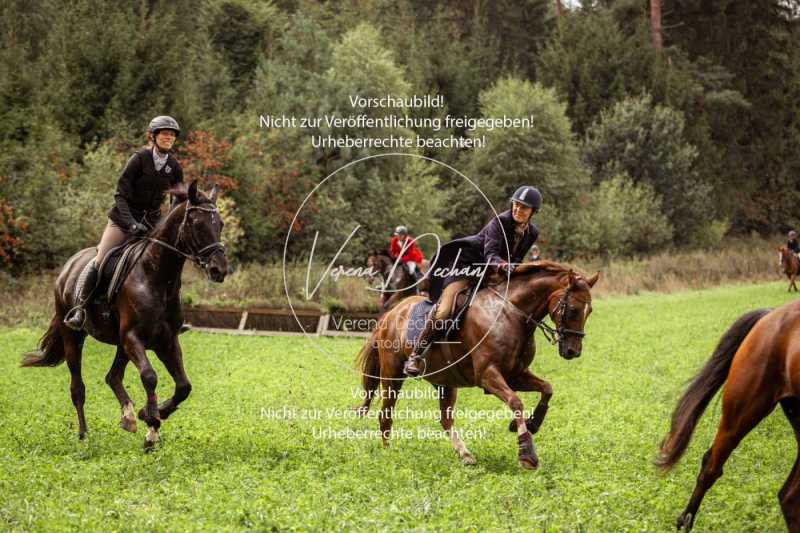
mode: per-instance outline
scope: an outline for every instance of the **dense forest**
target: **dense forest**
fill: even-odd
[[[579,255],[631,256],[672,248],[714,246],[727,236],[755,232],[767,235],[800,226],[800,9],[794,0],[614,0],[591,2],[540,0],[350,0],[338,2],[303,0],[105,1],[7,0],[0,5],[0,268],[14,272],[52,268],[80,248],[97,243],[118,175],[132,151],[143,145],[146,126],[152,116],[170,113],[185,130],[177,147],[187,178],[220,186],[228,252],[240,262],[279,260],[297,207],[321,178],[369,151],[312,147],[309,136],[331,134],[324,128],[259,128],[259,114],[310,116],[354,113],[348,96],[442,94],[444,109],[416,108],[410,113],[481,117],[533,116],[533,129],[398,131],[398,135],[486,136],[485,148],[417,151],[471,175],[499,208],[518,184],[536,184],[545,195],[545,207],[537,219],[547,254],[567,258]],[[363,223],[371,228],[353,241],[356,252],[386,242],[392,226],[404,222],[413,232],[434,231],[445,237],[477,231],[487,218],[461,183],[414,158],[383,158],[357,168],[294,221],[294,247],[309,244],[302,228],[321,223]],[[386,110],[363,108],[357,112],[376,116]],[[323,239],[317,249],[337,247]]]

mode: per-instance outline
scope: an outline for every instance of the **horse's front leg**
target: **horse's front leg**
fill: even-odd
[[[134,331],[127,331],[123,337],[123,346],[128,357],[138,369],[147,398],[145,406],[138,413],[139,418],[145,422],[149,428],[144,444],[146,450],[151,449],[159,439],[158,431],[161,423],[159,416],[156,392],[157,382],[157,376],[152,366],[146,356],[144,345]]]
[[[467,465],[473,465],[477,463],[476,459],[468,449],[453,426],[454,416],[454,408],[458,390],[454,387],[446,387],[442,386],[437,388],[439,398],[440,412],[440,422],[458,455],[462,462]]]
[[[526,421],[526,425],[531,434],[536,434],[540,428],[547,413],[549,401],[553,394],[553,390],[550,383],[534,375],[528,368],[508,383],[515,391],[524,391],[539,392],[541,395],[539,402],[529,418]],[[512,420],[509,426],[509,431],[514,433],[517,429],[516,421]]]
[[[518,462],[524,469],[534,469],[538,467],[539,463],[531,433],[527,429],[524,413],[524,407],[522,401],[509,386],[502,374],[496,367],[489,365],[482,373],[479,383],[482,388],[496,396],[509,406],[513,413],[518,435]]]
[[[173,396],[158,406],[158,410],[161,420],[166,420],[190,394],[192,388],[183,366],[182,351],[177,336],[173,336],[164,346],[156,350],[156,354],[163,363],[172,377],[175,383],[175,391]]]

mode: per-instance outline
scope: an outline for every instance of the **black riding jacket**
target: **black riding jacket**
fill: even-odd
[[[792,239],[794,240],[789,240],[787,243],[787,247],[792,251],[797,254],[800,254],[800,241],[799,243],[797,239]]]
[[[115,197],[115,204],[108,213],[109,218],[124,230],[128,231],[133,223],[144,223],[151,226],[157,222],[160,216],[160,208],[164,200],[165,194],[170,188],[183,181],[183,170],[174,155],[170,153],[166,162],[160,171],[156,171],[151,148],[145,148],[135,153],[128,161],[118,181]]]

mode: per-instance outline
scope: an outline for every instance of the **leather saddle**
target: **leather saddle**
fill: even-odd
[[[453,301],[453,307],[448,316],[447,329],[441,338],[445,340],[460,329],[464,317],[471,304],[474,294],[480,287],[476,285],[470,285],[459,291]],[[435,303],[427,299],[419,302],[412,307],[407,325],[406,334],[406,342],[412,344],[416,343],[423,330],[427,320],[435,308]]]
[[[125,280],[145,249],[148,241],[142,238],[132,238],[124,243],[111,249],[106,255],[98,270],[98,282],[93,292],[93,302],[98,303],[103,303],[110,305],[114,300]]]

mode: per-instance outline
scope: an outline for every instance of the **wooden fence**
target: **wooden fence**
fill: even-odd
[[[199,306],[184,306],[183,310],[186,322],[190,323],[193,330],[217,333],[270,336],[283,335],[289,336],[296,335],[366,337],[373,328],[380,314],[376,313],[360,312],[324,313],[319,311],[302,309],[293,311],[287,309],[265,308],[240,309]]]

